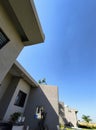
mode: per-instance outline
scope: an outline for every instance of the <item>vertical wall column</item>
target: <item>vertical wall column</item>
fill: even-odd
[[[18,83],[20,79],[17,77],[12,77],[11,81],[10,81],[9,85],[8,85],[6,90],[0,101],[0,117],[2,120],[7,109],[11,99],[13,95]]]

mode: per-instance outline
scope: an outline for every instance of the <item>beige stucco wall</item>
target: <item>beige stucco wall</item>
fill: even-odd
[[[8,73],[6,78],[5,78],[3,82],[4,89],[4,91],[2,86],[1,85],[3,94],[0,100],[0,117],[2,120],[7,109],[11,99],[16,88],[19,81],[19,78],[17,77],[13,77]],[[11,77],[11,81],[10,78],[9,77]]]
[[[66,120],[65,117],[64,104],[64,102],[59,102],[59,123],[63,125],[68,121]]]
[[[27,106],[25,110],[25,117],[26,115],[25,125],[29,125],[30,126],[30,130],[33,129],[35,129],[38,125],[38,120],[34,118],[35,113],[37,105],[38,106],[42,106],[44,107],[46,112],[47,112],[47,116],[46,120],[45,124],[46,123],[50,130],[57,130],[57,127],[55,127],[59,124],[58,109],[58,91],[57,87],[50,86],[44,85],[39,86],[41,87],[36,88],[32,88],[30,92],[29,98],[27,104]]]
[[[58,116],[59,113],[58,104],[58,97],[59,99],[58,94],[58,88],[56,86],[44,85],[40,85],[40,87],[43,92],[46,96],[48,100],[54,109]]]
[[[0,27],[4,32],[6,34],[10,41],[2,48],[0,50],[0,84],[1,84],[3,80],[5,77],[5,76],[13,64],[18,55],[22,49],[23,47],[23,45],[19,36],[13,24],[10,19],[10,18],[7,13],[7,12],[2,5],[1,3],[0,6]]]
[[[22,79],[18,82],[18,84],[14,93],[11,99],[8,107],[4,117],[4,120],[8,120],[11,114],[15,112],[19,112],[23,113],[25,108],[26,104],[29,94],[30,90],[30,86]],[[19,91],[20,90],[27,94],[26,101],[25,99],[24,107],[19,107],[15,105],[14,104],[16,97]]]
[[[74,109],[72,109],[67,106],[65,106],[64,110],[65,108],[65,118],[66,118],[68,122],[71,122],[76,128],[77,121],[77,117],[76,110]]]
[[[11,81],[12,77],[12,75],[8,73],[4,79],[1,85],[0,86],[0,100],[1,100],[8,86]]]

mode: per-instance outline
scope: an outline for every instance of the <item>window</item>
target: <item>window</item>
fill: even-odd
[[[8,38],[4,33],[0,27],[0,49],[9,42],[9,39]]]
[[[20,90],[15,100],[14,106],[15,105],[21,107],[25,106],[24,105],[27,94]]]

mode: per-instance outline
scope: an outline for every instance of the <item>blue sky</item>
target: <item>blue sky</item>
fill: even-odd
[[[63,102],[73,108],[75,108],[79,111],[78,116],[79,120],[82,115],[82,114],[89,115],[95,122],[96,120],[96,0],[48,0],[50,1],[44,0],[35,0],[35,3],[40,20],[45,36],[45,42],[41,44],[38,44],[33,46],[25,47],[21,53],[18,58],[18,60],[22,65],[30,74],[37,81],[42,78],[46,78],[47,84],[54,85],[58,86],[59,90],[59,97],[60,101],[65,101]]]

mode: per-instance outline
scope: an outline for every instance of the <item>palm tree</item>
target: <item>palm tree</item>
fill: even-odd
[[[89,118],[91,117],[90,116],[82,115],[82,119],[86,122],[88,123],[93,120]]]

